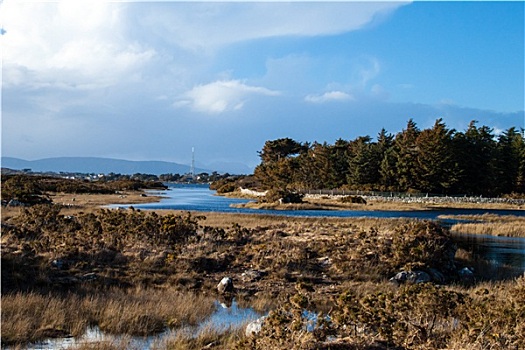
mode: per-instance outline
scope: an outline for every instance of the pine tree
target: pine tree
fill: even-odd
[[[347,177],[347,181],[350,186],[359,187],[363,188],[365,184],[370,187],[378,182],[379,174],[379,163],[376,159],[370,137],[368,135],[363,137],[359,137],[350,143],[349,148],[350,152],[349,161],[349,171]]]
[[[390,134],[383,128],[377,136],[377,143],[374,144],[374,160],[376,163],[376,188],[383,190],[391,190],[393,185],[395,184],[394,177],[394,166],[392,156],[394,135]]]
[[[447,193],[457,180],[455,176],[452,142],[452,137],[455,131],[447,129],[446,125],[442,121],[442,119],[438,119],[432,128],[423,130],[418,136],[416,140],[417,154],[417,167],[414,169],[417,177],[417,188],[424,192],[439,193]]]
[[[416,123],[411,119],[407,123],[406,129],[396,135],[394,142],[394,151],[393,155],[395,162],[395,171],[400,192],[403,191],[417,190],[417,152],[417,148],[416,141],[420,131],[417,127]]]
[[[497,180],[496,183],[497,193],[509,193],[519,191],[521,190],[521,182],[523,167],[523,157],[524,141],[522,135],[517,131],[515,127],[511,127],[500,135],[499,134],[496,150],[497,155],[495,165],[495,171]]]
[[[459,184],[456,187],[456,192],[472,195],[494,195],[496,183],[495,177],[496,143],[494,140],[493,130],[486,126],[478,127],[476,125],[477,121],[473,120],[465,132],[456,134],[454,140],[454,147],[456,154],[458,169],[457,171]]]

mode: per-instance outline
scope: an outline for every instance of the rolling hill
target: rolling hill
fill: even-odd
[[[30,161],[12,157],[1,157],[1,167],[18,170],[29,169],[34,172],[55,172],[109,174],[107,173],[133,174],[138,173],[159,175],[168,173],[181,174],[185,174],[190,172],[190,166],[177,163],[162,161],[133,161],[109,158],[89,157],[64,157],[48,158]],[[196,168],[194,172],[199,173],[206,172],[211,174],[214,170]]]

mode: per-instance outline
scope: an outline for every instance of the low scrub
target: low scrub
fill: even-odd
[[[49,337],[82,334],[87,327],[96,325],[109,334],[148,335],[197,323],[212,311],[218,281],[230,275],[235,285],[234,295],[243,306],[257,302],[262,309],[276,305],[260,335],[246,339],[235,329],[220,335],[210,332],[199,340],[181,335],[166,348],[198,348],[210,345],[218,348],[317,349],[445,348],[458,343],[457,348],[469,348],[469,344],[506,348],[522,347],[524,280],[486,287],[489,291],[425,285],[395,287],[386,281],[400,270],[437,270],[449,281],[454,281],[456,248],[447,230],[432,222],[402,220],[273,218],[248,216],[220,218],[210,214],[210,219],[188,213],[159,213],[134,210],[107,210],[63,216],[59,206],[39,205],[21,209],[18,215],[9,218],[2,223],[2,344],[19,344]],[[320,313],[315,322],[305,310]]]
[[[468,290],[438,287],[428,283],[407,285],[399,288],[379,286],[376,291],[365,291],[355,288],[349,289],[339,295],[328,313],[321,312],[316,315],[305,311],[315,309],[314,295],[303,292],[294,295],[277,309],[271,312],[264,322],[261,332],[239,342],[238,349],[438,349],[520,349],[525,347],[525,280],[523,277],[514,281],[496,285],[487,285]]]

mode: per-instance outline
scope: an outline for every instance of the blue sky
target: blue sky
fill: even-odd
[[[289,136],[299,141],[334,143],[337,138],[350,139],[366,135],[375,136],[383,127],[393,134],[401,131],[409,118],[413,118],[420,128],[430,127],[437,118],[443,118],[448,127],[463,131],[473,118],[499,132],[513,126],[524,128],[524,2],[289,2],[209,2],[107,2],[101,1],[23,2],[5,0],[0,6],[2,59],[2,155],[31,159],[61,156],[95,156],[139,160],[164,160],[190,164],[193,146],[198,166],[234,172],[252,168],[260,162],[257,154],[266,140]]]

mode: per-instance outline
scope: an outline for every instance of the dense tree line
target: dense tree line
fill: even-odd
[[[437,119],[432,128],[420,130],[411,118],[404,129],[395,135],[390,134],[384,128],[380,131],[375,141],[369,136],[362,136],[350,141],[339,139],[332,145],[327,143],[301,143],[289,138],[267,141],[259,153],[261,162],[254,171],[255,178],[267,189],[276,188],[289,190],[304,189],[334,189],[338,188],[366,190],[408,192],[419,192],[441,194],[460,194],[493,196],[515,193],[525,193],[525,141],[522,130],[512,127],[497,135],[488,126],[478,126],[476,121],[472,121],[464,132],[449,129],[441,119]]]

